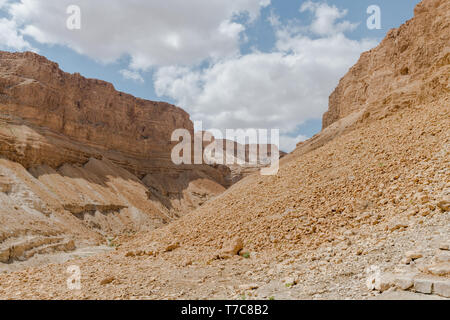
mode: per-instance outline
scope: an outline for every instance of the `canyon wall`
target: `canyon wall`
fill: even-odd
[[[390,30],[384,40],[376,48],[364,53],[358,61],[341,80],[338,86],[329,98],[329,110],[323,115],[323,129],[328,127],[339,120],[362,111],[362,117],[369,117],[371,113],[380,116],[384,112],[390,112],[384,109],[389,105],[390,111],[408,106],[426,103],[434,100],[444,93],[450,94],[448,65],[450,60],[450,14],[448,9],[450,4],[447,0],[423,1],[416,6],[413,18],[398,28]]]

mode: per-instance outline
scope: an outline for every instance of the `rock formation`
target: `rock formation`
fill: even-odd
[[[78,74],[69,74],[60,70],[57,64],[31,52],[21,53],[0,52],[0,155],[3,159],[0,163],[1,184],[0,204],[1,238],[0,251],[6,260],[27,257],[26,253],[12,253],[9,249],[23,242],[32,242],[27,251],[46,245],[46,241],[35,240],[51,236],[61,236],[69,242],[71,238],[96,243],[103,241],[101,237],[113,236],[127,232],[154,229],[194,209],[229,186],[226,177],[230,173],[226,167],[201,165],[174,165],[170,158],[172,147],[177,143],[170,140],[174,129],[186,129],[193,133],[193,124],[184,110],[166,103],[147,101],[116,91],[112,85],[103,81],[84,78]]]
[[[422,1],[416,6],[413,18],[398,28],[390,30],[384,40],[375,48],[362,54],[360,59],[341,80],[329,100],[329,110],[323,115],[323,129],[321,133],[308,141],[299,143],[297,153],[307,152],[323,145],[338,135],[351,131],[356,125],[371,119],[380,119],[388,116],[403,108],[420,105],[426,105],[439,100],[444,94],[449,95],[450,90],[448,65],[450,60],[449,35],[449,15],[446,1]]]
[[[363,54],[358,62],[341,80],[335,91],[331,94],[329,102],[329,110],[323,115],[323,128],[327,128],[333,123],[354,113],[362,113],[362,117],[375,116],[380,116],[411,105],[431,102],[446,92],[450,92],[447,66],[450,60],[450,53],[448,45],[449,34],[441,31],[448,30],[449,16],[445,12],[445,1],[423,1],[415,9],[415,17],[397,29],[390,30],[386,37],[379,46]],[[430,15],[438,9],[444,11],[434,18],[430,24]]]

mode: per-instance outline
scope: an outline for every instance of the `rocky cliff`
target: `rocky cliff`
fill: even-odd
[[[193,125],[185,111],[167,103],[142,100],[115,90],[112,84],[100,80],[84,78],[78,74],[69,74],[60,70],[58,65],[34,53],[18,53],[0,52],[0,111],[2,119],[10,124],[12,133],[3,137],[0,152],[10,159],[29,167],[45,163],[53,167],[58,167],[65,163],[85,164],[91,157],[100,158],[104,156],[133,173],[141,177],[149,173],[175,168],[170,159],[170,154],[173,144],[170,140],[172,132],[176,129],[183,128],[193,132]],[[18,130],[14,135],[14,126],[26,125],[28,130]]]
[[[379,46],[363,54],[359,60],[341,80],[337,88],[331,95],[329,101],[329,110],[323,115],[323,128],[327,128],[332,124],[355,113],[359,113],[361,118],[366,118],[370,116],[379,117],[398,109],[413,105],[422,104],[435,100],[444,93],[450,94],[448,65],[450,60],[450,23],[449,2],[445,0],[422,1],[416,6],[413,19],[408,21],[399,28],[390,30],[385,38]]]
[[[311,139],[299,143],[296,150],[283,161],[288,162],[298,156],[319,148],[339,136],[350,132],[358,127],[365,126],[368,122],[385,118],[405,108],[432,104],[450,95],[449,65],[450,57],[450,17],[448,0],[427,0],[419,3],[414,10],[414,18],[397,28],[390,30],[382,42],[376,47],[369,51],[363,53],[358,61],[341,80],[329,99],[329,108],[323,117],[323,130]]]

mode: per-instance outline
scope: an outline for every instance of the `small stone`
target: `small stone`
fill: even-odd
[[[434,265],[428,268],[428,271],[432,274],[438,276],[443,276],[450,275],[450,263],[446,262],[445,262]]]
[[[243,291],[255,290],[259,288],[259,285],[258,284],[253,283],[251,284],[240,285],[239,288],[239,289]]]
[[[405,257],[410,259],[413,260],[419,259],[423,257],[422,253],[417,251],[409,251],[405,253]]]
[[[165,248],[165,252],[170,252],[180,247],[180,246],[179,242],[174,242],[176,243],[173,243],[169,245]]]
[[[135,257],[135,253],[132,251],[130,251],[126,253],[125,256],[126,257]]]
[[[243,242],[241,238],[236,237],[223,249],[219,255],[219,257],[224,259],[228,258],[232,258],[231,257],[239,254],[239,253],[243,248]]]
[[[405,257],[399,262],[402,264],[409,265],[411,263],[412,259],[407,257]]]
[[[436,205],[443,211],[446,212],[450,211],[450,201],[445,200],[443,200],[441,201]]]
[[[414,281],[414,290],[419,293],[427,294],[431,294],[432,293],[432,289],[433,283],[431,280],[423,279],[417,279],[415,280]]]
[[[370,207],[370,202],[366,200],[363,200],[359,199],[355,201],[355,208],[360,211],[363,211]]]
[[[450,250],[450,244],[448,243],[442,243],[439,245],[439,249],[442,250],[446,250],[446,251]]]
[[[100,285],[106,285],[111,283],[116,279],[113,277],[107,277],[109,278],[103,279],[100,283]]]
[[[430,215],[431,214],[433,213],[429,210],[426,210],[422,212],[421,215],[421,216],[426,217]]]
[[[433,292],[438,295],[441,296],[448,298],[450,298],[450,281],[448,280],[445,280],[441,281],[435,281],[433,287]]]
[[[425,204],[429,202],[429,199],[428,195],[420,195],[419,198],[419,200],[421,204]]]
[[[403,229],[408,228],[408,225],[404,223],[400,223],[402,222],[398,223],[395,223],[390,229],[391,232],[396,230],[400,230]]]
[[[6,249],[1,251],[0,252],[0,263],[6,263],[10,260],[11,252],[10,253],[11,249],[9,248]]]
[[[406,276],[396,276],[393,280],[393,284],[399,289],[403,290],[407,290],[411,288],[414,284],[414,282],[413,277],[408,276],[404,275]]]

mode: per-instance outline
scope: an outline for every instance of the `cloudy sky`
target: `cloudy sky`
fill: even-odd
[[[167,101],[182,107],[191,114],[191,120],[203,120],[203,129],[276,128],[281,130],[281,149],[291,151],[297,142],[312,136],[321,130],[321,117],[328,107],[328,97],[340,79],[357,60],[361,53],[377,45],[391,27],[397,27],[412,17],[417,0],[234,0],[0,0],[0,49],[11,51],[35,51],[59,63],[64,72],[79,72],[86,77],[97,78],[112,82],[117,89],[146,99]],[[369,5],[378,5],[381,10],[381,30],[370,30],[367,26]],[[77,20],[70,19],[73,12],[67,9],[74,5],[81,9],[81,29],[69,29],[66,24]]]

